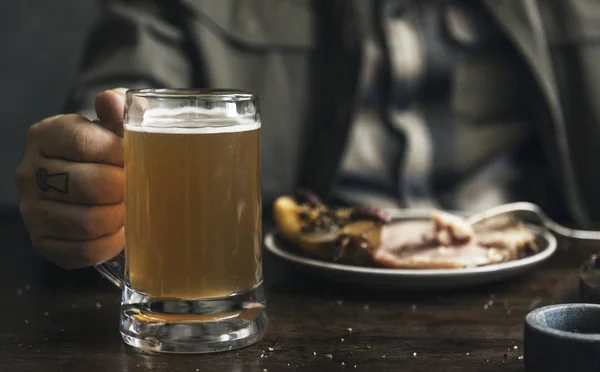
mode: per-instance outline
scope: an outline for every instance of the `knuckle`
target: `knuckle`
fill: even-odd
[[[79,114],[73,113],[69,113],[71,114],[66,114],[61,117],[65,120],[65,121],[70,122],[88,121],[85,117]]]
[[[64,117],[68,115],[64,115],[61,114],[49,117],[48,117],[32,125],[28,128],[27,135],[27,142],[43,137],[45,132],[49,125],[60,121]]]
[[[22,216],[24,220],[30,220],[32,216],[36,213],[35,203],[31,203],[27,201],[22,201],[19,206],[21,216]]]
[[[27,131],[27,142],[29,142],[37,139],[40,138],[43,131],[44,126],[44,122],[40,122],[30,126]]]
[[[25,184],[25,182],[29,177],[28,178],[28,173],[24,165],[21,163],[15,168],[13,176],[14,178],[15,183],[19,189],[23,188]]]
[[[90,127],[88,124],[92,122],[80,114],[76,114],[72,113],[73,114],[67,114],[61,117],[61,123],[67,128],[81,128],[81,127],[85,128]]]
[[[94,137],[92,132],[93,126],[88,126],[82,125],[76,127],[72,135],[72,149],[76,155],[81,157],[85,156],[88,148]]]

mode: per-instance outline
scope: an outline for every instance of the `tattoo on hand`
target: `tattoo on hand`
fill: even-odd
[[[36,182],[38,187],[42,190],[46,192],[51,189],[56,191],[60,193],[68,194],[69,179],[69,175],[67,172],[48,174],[48,171],[44,168],[39,168],[36,173]]]

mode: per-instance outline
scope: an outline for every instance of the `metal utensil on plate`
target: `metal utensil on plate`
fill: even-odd
[[[547,216],[541,208],[535,204],[527,202],[514,202],[516,203],[503,204],[472,215],[466,218],[467,222],[472,225],[483,223],[488,223],[500,219],[523,220],[523,221],[541,226],[558,235],[568,238],[586,240],[600,240],[600,231],[578,230],[566,227],[559,224]]]
[[[466,221],[472,225],[483,223],[489,223],[495,220],[504,218],[513,220],[518,219],[541,226],[554,233],[563,237],[582,240],[600,240],[600,231],[579,230],[566,227],[559,224],[547,216],[539,206],[535,204],[527,202],[516,202],[502,205],[490,208],[482,212],[474,214],[466,218]],[[600,254],[594,254],[590,258],[580,269],[579,276],[579,294],[580,300],[590,303],[600,303]]]

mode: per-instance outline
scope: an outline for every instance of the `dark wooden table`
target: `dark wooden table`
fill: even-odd
[[[238,351],[204,356],[143,355],[124,345],[117,330],[120,291],[99,277],[93,270],[65,271],[45,262],[30,249],[24,228],[13,213],[0,213],[0,241],[2,252],[0,264],[0,371],[191,371],[326,371],[333,370],[384,371],[524,371],[522,337],[524,316],[533,308],[552,303],[577,301],[576,280],[577,268],[595,247],[565,247],[542,269],[509,282],[461,291],[433,293],[380,293],[340,287],[312,279],[291,270],[285,263],[267,255],[265,265],[270,323],[267,337],[261,343]]]

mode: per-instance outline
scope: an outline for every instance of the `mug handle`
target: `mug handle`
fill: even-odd
[[[95,268],[101,275],[112,283],[119,288],[123,288],[124,279],[125,259],[124,251],[121,251],[117,256],[105,262],[95,266]]]

